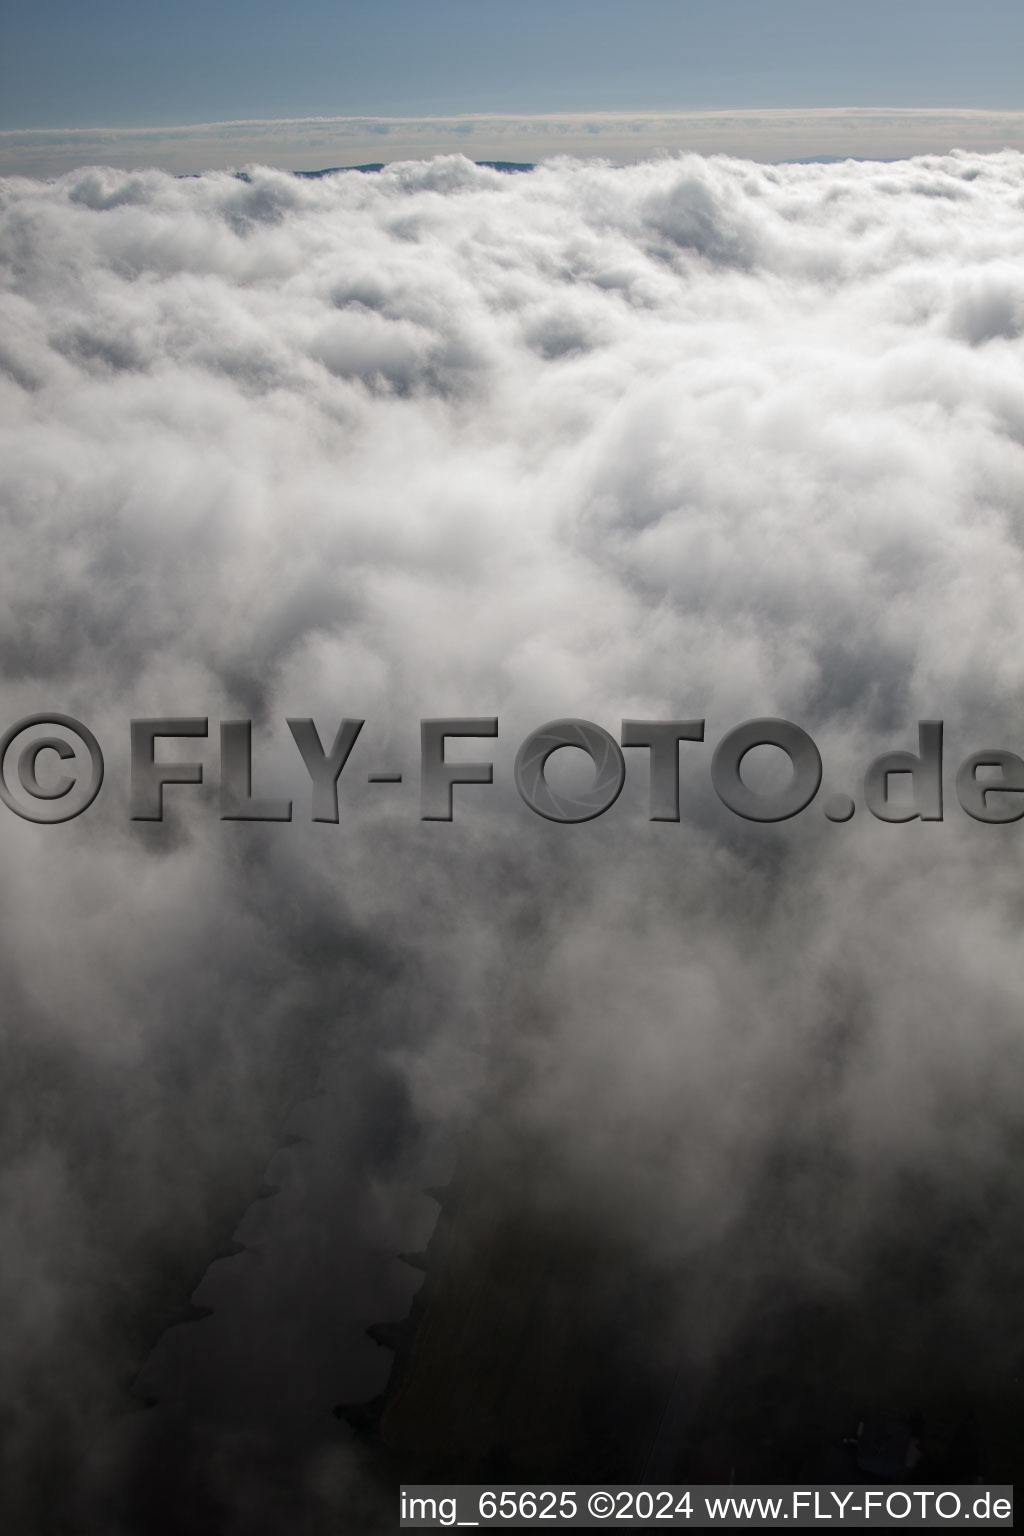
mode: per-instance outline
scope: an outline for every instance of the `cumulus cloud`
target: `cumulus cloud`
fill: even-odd
[[[178,1415],[266,1423],[283,1390],[316,1449],[307,1496],[329,1503],[354,1474],[332,1463],[330,1404],[381,1388],[383,1366],[361,1330],[409,1301],[389,1254],[424,1240],[417,1181],[487,1118],[511,1147],[544,1147],[548,1204],[667,1289],[661,1343],[693,1363],[721,1357],[768,1292],[841,1300],[879,1294],[877,1275],[962,1235],[926,1306],[912,1286],[896,1297],[957,1390],[996,1391],[1023,1346],[1009,1297],[1021,1215],[1013,1158],[1022,1082],[1018,826],[980,827],[948,800],[944,822],[885,826],[864,811],[860,776],[879,751],[915,747],[918,719],[945,720],[948,770],[979,746],[1021,748],[1024,432],[1021,154],[1009,151],[873,164],[776,166],[684,155],[623,168],[561,160],[513,177],[452,157],[308,182],[265,167],[193,178],[98,168],[4,185],[0,229],[5,496],[0,643],[7,720],[52,706],[85,719],[108,749],[108,785],[81,820],[46,829],[6,817],[2,944],[6,991],[2,1201],[8,1485],[17,1510],[38,1510],[57,1425],[78,1491],[127,1476],[123,1441],[96,1436],[167,1323],[191,1295],[213,1318],[167,1335],[139,1380]],[[630,750],[626,792],[600,821],[559,828],[532,815],[511,787],[516,746],[540,722],[568,714],[618,729],[621,718],[706,718],[706,742],[681,747],[681,823],[648,822],[645,754]],[[824,791],[854,795],[855,820],[833,826],[815,804],[790,823],[742,823],[713,794],[710,750],[730,727],[754,715],[782,715],[812,732],[824,759]],[[157,714],[210,715],[205,788],[168,789],[164,825],[128,821],[127,720]],[[431,715],[496,716],[501,736],[448,749],[496,765],[491,788],[458,788],[452,825],[418,820],[418,720]],[[218,821],[216,720],[252,717],[259,789],[295,800],[290,826]],[[284,717],[312,715],[327,742],[343,715],[367,721],[343,775],[339,826],[309,823],[308,788]],[[235,1232],[251,1251],[205,1267]],[[400,789],[367,784],[374,770],[403,771]],[[263,1182],[283,1191],[245,1211]]]

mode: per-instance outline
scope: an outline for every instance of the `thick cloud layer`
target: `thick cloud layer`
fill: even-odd
[[[472,1128],[483,1104],[511,1138],[545,1146],[552,1199],[660,1273],[704,1273],[702,1296],[666,1322],[673,1348],[695,1359],[722,1348],[762,1287],[849,1298],[894,1251],[934,1253],[952,1230],[957,1254],[919,1324],[944,1338],[954,1376],[999,1380],[1022,1349],[1013,1296],[1021,1209],[1012,1160],[1024,1077],[1018,828],[970,822],[951,794],[955,765],[980,746],[1021,749],[1024,456],[1024,157],[1004,154],[775,168],[697,156],[618,168],[561,161],[512,177],[456,157],[309,182],[266,168],[188,179],[85,168],[52,183],[7,182],[0,219],[5,496],[0,637],[5,722],[52,707],[89,723],[107,750],[107,785],[82,819],[49,829],[5,817],[2,1237],[7,1488],[29,1510],[58,1432],[80,1482],[101,1421],[267,1178],[286,1189],[264,1218],[281,1252],[331,1210],[349,1231],[338,1375],[311,1388],[310,1414],[376,1384],[361,1330],[399,1302],[403,1282],[358,1267],[425,1219],[407,1193],[452,1128]],[[647,821],[647,753],[629,750],[626,792],[600,821],[561,828],[532,815],[511,787],[514,751],[530,729],[560,715],[596,720],[617,735],[622,718],[706,718],[706,742],[681,747],[681,824]],[[738,820],[711,789],[710,752],[727,729],[752,715],[782,715],[812,732],[824,760],[823,794],[796,820],[765,826]],[[919,718],[946,721],[947,819],[886,826],[864,810],[860,776],[878,751],[916,747]],[[169,789],[164,825],[128,821],[128,719],[208,714],[211,741],[180,743],[166,755],[204,757],[209,787]],[[456,788],[453,824],[418,820],[419,719],[497,714],[500,738],[449,746],[449,756],[495,762],[492,788]],[[257,790],[294,799],[290,826],[218,821],[216,720],[252,717]],[[310,824],[308,784],[284,718],[312,715],[327,743],[343,715],[367,721],[341,781],[341,825]],[[287,1378],[286,1320],[334,1285],[310,1261],[269,1288],[254,1339]],[[321,1073],[339,1113],[320,1131],[339,1181],[301,1173],[298,1149],[268,1164]],[[819,808],[831,791],[853,794],[858,815],[834,826]],[[173,1393],[187,1367],[165,1358],[161,1390]],[[403,770],[401,788],[366,784],[377,770]]]

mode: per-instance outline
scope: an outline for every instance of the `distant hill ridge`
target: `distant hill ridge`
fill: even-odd
[[[356,171],[366,173],[374,173],[385,169],[385,162],[350,166],[325,168],[320,170],[294,171],[295,176],[310,179],[317,179],[346,171]],[[532,171],[535,167],[533,163],[484,160],[473,163],[479,166],[509,173],[526,172]]]

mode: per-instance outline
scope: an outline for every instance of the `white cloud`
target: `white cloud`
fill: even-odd
[[[556,161],[528,176],[501,176],[458,156],[314,182],[252,165],[245,179],[85,168],[51,183],[8,182],[1,217],[5,498],[0,645],[8,720],[50,706],[79,714],[108,746],[108,784],[92,812],[61,830],[4,821],[8,878],[1,913],[16,1088],[6,1117],[5,1242],[15,1347],[5,1374],[17,1410],[53,1411],[31,1383],[48,1351],[63,1350],[88,1402],[110,1391],[104,1328],[80,1329],[121,1264],[131,1286],[152,1285],[157,1234],[192,1256],[237,1217],[287,1108],[327,1049],[345,1041],[371,1082],[382,1057],[400,1059],[416,1123],[451,1124],[515,1058],[528,1086],[507,1113],[547,1137],[590,1219],[678,1258],[742,1225],[765,1164],[784,1145],[831,1170],[769,1256],[800,1284],[856,1282],[880,1234],[895,1241],[889,1198],[902,1177],[923,1180],[952,1211],[975,1189],[996,1203],[971,1336],[1019,1238],[1011,1143],[1021,1095],[1018,828],[980,828],[951,803],[942,825],[827,824],[816,803],[793,823],[742,824],[715,801],[708,774],[712,744],[747,716],[781,714],[812,731],[825,759],[825,789],[852,792],[877,751],[914,746],[918,718],[944,718],[951,766],[985,744],[1021,749],[1024,439],[1020,153],[780,167],[688,156],[628,167]],[[707,744],[683,748],[683,824],[647,823],[644,754],[630,753],[626,795],[603,821],[558,830],[532,816],[510,787],[514,749],[530,728],[556,717],[707,717]],[[291,827],[222,825],[204,793],[180,788],[166,828],[127,822],[127,719],[162,713],[255,716],[258,777],[296,802]],[[466,749],[496,762],[493,788],[457,791],[453,826],[417,821],[418,719],[443,713],[500,716],[501,738]],[[308,714],[329,734],[343,713],[368,722],[343,780],[342,826],[314,828],[284,716]],[[376,768],[404,769],[400,791],[365,784]],[[383,1186],[409,1176],[406,1154],[374,1173]],[[998,1317],[985,1338],[1010,1348],[1011,1323]]]

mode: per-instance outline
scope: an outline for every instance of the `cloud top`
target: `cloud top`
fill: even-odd
[[[979,827],[950,802],[942,824],[885,827],[863,810],[860,775],[877,752],[915,746],[918,718],[945,719],[950,768],[979,746],[1021,747],[1024,431],[1020,152],[777,167],[689,155],[621,167],[563,159],[508,177],[457,155],[309,182],[263,166],[191,178],[99,167],[3,186],[0,220],[5,498],[0,647],[8,719],[51,706],[80,715],[110,747],[110,781],[91,813],[61,830],[3,820],[9,874],[1,929],[9,1011],[2,1209],[8,1409],[25,1428],[12,1453],[21,1474],[61,1411],[40,1387],[42,1364],[63,1360],[85,1404],[111,1401],[113,1372],[136,1363],[252,1196],[294,1101],[332,1055],[381,1088],[398,1141],[326,1138],[352,1189],[373,1185],[352,1249],[399,1205],[417,1140],[499,1104],[507,1136],[546,1145],[552,1189],[642,1263],[674,1271],[712,1253],[704,1341],[727,1337],[762,1281],[831,1297],[859,1295],[891,1251],[931,1252],[936,1232],[988,1213],[920,1328],[944,1343],[951,1380],[997,1372],[1021,1345],[1006,1300],[1021,1217],[1013,1155],[1022,1082],[1018,827]],[[533,816],[511,788],[515,748],[530,729],[561,714],[593,719],[706,717],[707,742],[683,746],[681,824],[648,823],[645,755],[630,750],[627,791],[602,821],[559,829]],[[254,718],[262,787],[295,797],[295,822],[271,829],[220,823],[208,792],[182,789],[163,828],[127,822],[127,720],[170,712]],[[835,827],[814,807],[779,827],[741,823],[715,799],[707,771],[714,742],[751,715],[781,715],[813,732],[825,762],[824,790],[853,794],[858,816]],[[458,790],[452,826],[417,820],[418,719],[440,714],[499,715],[501,737],[464,748],[495,763],[493,787]],[[341,827],[313,826],[286,715],[313,715],[327,741],[343,714],[368,721],[343,778]],[[297,1182],[282,1242],[326,1219]],[[728,1284],[739,1233],[749,1237],[744,1283]],[[404,770],[400,790],[366,784],[376,769]],[[369,1318],[351,1317],[339,1373]],[[196,745],[216,781],[216,744]],[[678,1316],[678,1348],[699,1349]]]

